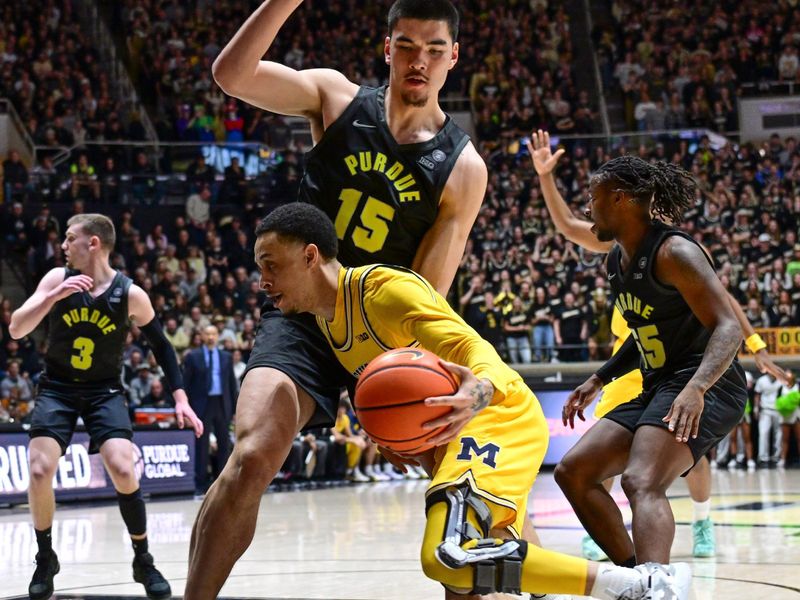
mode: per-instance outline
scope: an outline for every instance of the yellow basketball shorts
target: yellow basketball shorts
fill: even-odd
[[[436,450],[434,473],[427,494],[457,484],[467,482],[475,493],[484,499],[492,512],[493,528],[508,530],[513,537],[519,539],[526,514],[528,496],[544,458],[548,446],[549,430],[539,401],[523,381],[512,382],[503,401],[485,408],[467,424],[456,439]]]
[[[634,370],[621,377],[614,380],[603,387],[602,395],[599,400],[594,412],[594,417],[598,419],[604,416],[619,405],[626,403],[638,397],[642,391],[643,381],[641,371]]]

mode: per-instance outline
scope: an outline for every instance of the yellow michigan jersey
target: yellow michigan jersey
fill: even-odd
[[[495,393],[490,404],[467,424],[456,439],[435,451],[435,469],[428,493],[453,483],[469,482],[475,492],[485,499],[492,510],[494,527],[507,529],[518,538],[526,512],[527,497],[544,457],[548,443],[548,428],[539,402],[517,373],[505,364],[492,346],[467,325],[423,278],[410,270],[382,265],[370,265],[356,268],[342,268],[339,273],[337,298],[333,322],[317,316],[317,321],[341,364],[357,378],[371,360],[387,350],[418,345],[448,361],[469,367],[478,379],[487,378],[494,385]]]
[[[594,411],[594,416],[599,419],[618,406],[632,400],[641,394],[643,382],[641,371],[637,369],[626,374],[616,379],[604,386],[602,395]],[[617,338],[613,348],[612,355],[616,353],[631,333],[625,320],[616,306],[613,311],[611,326],[612,332]]]

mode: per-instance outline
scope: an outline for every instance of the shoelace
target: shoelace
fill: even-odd
[[[699,539],[700,542],[706,544],[712,544],[712,537],[711,528],[701,525],[696,527],[695,534]]]

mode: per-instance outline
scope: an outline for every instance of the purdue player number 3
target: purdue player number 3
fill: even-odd
[[[389,226],[395,214],[395,208],[369,195],[360,215],[360,225],[356,225],[351,235],[352,241],[357,247],[369,252],[376,252],[382,249],[389,232]],[[346,188],[340,193],[339,200],[342,204],[337,213],[335,221],[335,227],[338,239],[343,240],[363,195],[358,189]]]
[[[95,348],[95,344],[92,339],[85,337],[79,337],[74,340],[73,347],[79,353],[71,355],[70,365],[74,368],[80,370],[87,370],[91,368],[92,362],[92,355]]]

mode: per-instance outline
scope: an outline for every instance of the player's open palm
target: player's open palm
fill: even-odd
[[[693,385],[687,385],[678,395],[673,402],[668,413],[662,420],[668,423],[669,431],[674,433],[678,442],[687,442],[690,436],[694,438],[698,437],[701,416],[704,406],[704,392]]]
[[[425,400],[425,404],[429,406],[439,406],[444,405],[451,406],[452,410],[443,416],[423,424],[426,429],[434,430],[440,427],[446,427],[440,433],[426,440],[436,446],[443,445],[456,438],[463,427],[479,412],[488,405],[491,400],[494,389],[488,390],[491,385],[484,381],[479,381],[469,368],[442,360],[439,361],[441,365],[456,376],[460,382],[459,389],[453,394],[449,396],[430,397]]]
[[[564,153],[565,149],[560,149],[553,153],[551,152],[550,143],[550,137],[548,132],[540,129],[532,133],[530,140],[527,144],[529,152],[532,158],[535,170],[541,176],[549,174],[553,171],[560,157]]]
[[[68,277],[53,290],[51,294],[55,301],[58,301],[68,297],[75,293],[91,290],[93,284],[93,280],[89,275],[79,274]]]
[[[599,377],[593,375],[572,392],[567,399],[562,410],[562,422],[565,427],[568,423],[570,428],[574,428],[574,419],[576,415],[585,422],[584,412],[585,408],[592,402],[603,385]]]

